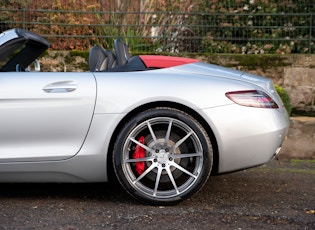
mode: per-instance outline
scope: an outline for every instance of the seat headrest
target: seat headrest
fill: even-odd
[[[116,55],[117,61],[117,65],[120,66],[126,65],[130,57],[129,49],[127,45],[120,39],[118,38],[119,39],[115,39],[114,43],[114,47]]]

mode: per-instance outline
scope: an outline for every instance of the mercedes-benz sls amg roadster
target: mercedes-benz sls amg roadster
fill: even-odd
[[[279,151],[289,126],[288,115],[270,79],[211,64],[203,63],[195,59],[166,56],[145,55],[131,56],[125,43],[120,39],[114,40],[114,50],[106,50],[100,46],[91,47],[88,64],[91,70],[84,72],[41,72],[38,57],[51,46],[44,38],[26,30],[20,29],[12,29],[0,33],[0,182],[49,182],[108,182],[114,175],[129,194],[140,201],[153,205],[168,205],[177,203],[190,197],[201,189],[210,175],[231,172],[264,164],[274,157]]]

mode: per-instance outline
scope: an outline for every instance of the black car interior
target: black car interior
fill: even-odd
[[[115,53],[110,50],[105,50],[98,45],[94,46],[90,49],[89,56],[89,67],[91,72],[125,72],[138,71],[149,70],[138,56],[132,56],[130,55],[128,46],[119,38],[114,41],[114,49]]]

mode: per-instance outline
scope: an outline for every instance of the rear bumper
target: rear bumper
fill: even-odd
[[[219,158],[218,173],[225,173],[231,171],[235,171],[263,164],[267,162],[279,153],[280,149],[288,130],[289,124],[289,119],[286,113],[283,109],[267,109],[253,108],[235,105],[231,105],[222,107],[203,110],[207,117],[209,123],[215,135],[218,147],[218,154]]]

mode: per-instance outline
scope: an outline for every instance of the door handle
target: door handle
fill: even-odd
[[[78,86],[77,85],[74,81],[64,81],[60,82],[57,82],[49,84],[45,86],[44,85],[43,91],[47,92],[48,93],[66,93],[71,92],[76,90]]]

